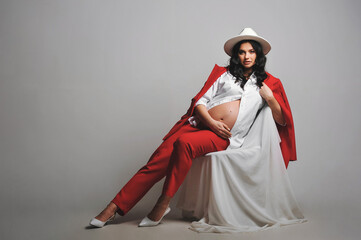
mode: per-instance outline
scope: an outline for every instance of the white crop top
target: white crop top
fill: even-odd
[[[232,136],[229,138],[230,144],[227,149],[232,148],[238,148],[242,146],[245,137],[254,120],[259,109],[263,107],[266,101],[259,95],[259,88],[256,84],[256,75],[253,73],[242,89],[239,82],[235,83],[235,78],[227,71],[221,75],[202,97],[196,102],[195,106],[202,104],[206,106],[207,110],[224,103],[241,99],[238,116],[236,122],[231,130]],[[192,126],[197,126],[200,120],[195,116],[191,116],[188,120]]]

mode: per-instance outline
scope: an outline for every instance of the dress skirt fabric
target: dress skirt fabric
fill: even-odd
[[[296,200],[290,183],[280,147],[280,138],[270,108],[266,105],[261,109],[249,131],[240,149],[231,149],[207,154],[201,157],[195,158],[186,178],[181,187],[177,207],[183,210],[183,216],[197,218],[191,224],[190,229],[199,232],[244,232],[257,231],[275,227],[303,222],[307,221],[302,214]]]

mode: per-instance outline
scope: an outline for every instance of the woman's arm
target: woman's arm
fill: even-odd
[[[283,115],[282,110],[279,104],[275,98],[274,97],[267,101],[267,102],[270,107],[271,108],[273,117],[277,124],[284,126],[286,125],[286,122]]]
[[[269,106],[271,108],[273,117],[276,123],[277,123],[280,125],[285,126],[286,124],[286,122],[283,115],[282,110],[279,104],[275,98],[271,89],[264,83],[262,83],[263,85],[260,90],[259,92],[260,94],[265,100]]]
[[[217,121],[212,118],[208,112],[208,111],[205,106],[206,105],[201,104],[196,106],[194,111],[195,111],[196,116],[200,119],[201,122],[207,126],[214,132],[219,136],[225,139],[231,137],[230,128],[224,123],[220,121]]]

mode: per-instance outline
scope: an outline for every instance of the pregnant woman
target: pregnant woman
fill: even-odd
[[[259,36],[250,28],[245,28],[239,35],[228,40],[224,46],[225,52],[231,57],[228,67],[220,67],[216,65],[201,91],[192,99],[192,103],[186,114],[180,119],[163,139],[163,143],[157,148],[148,161],[128,182],[100,214],[91,220],[90,225],[98,227],[102,227],[114,218],[116,212],[121,215],[125,215],[148,191],[152,186],[164,177],[166,177],[162,192],[154,207],[146,217],[140,222],[138,226],[156,226],[170,210],[169,205],[170,201],[184,180],[192,164],[192,159],[212,152],[240,147],[259,110],[267,103],[271,109],[273,117],[278,126],[279,133],[282,140],[281,147],[286,167],[289,160],[296,160],[293,124],[292,117],[286,97],[280,81],[265,71],[266,59],[265,55],[270,51],[271,47],[267,40]]]

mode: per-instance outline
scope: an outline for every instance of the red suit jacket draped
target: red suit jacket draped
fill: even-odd
[[[290,107],[288,102],[287,97],[282,84],[279,79],[266,72],[268,76],[264,81],[264,82],[272,91],[275,98],[280,105],[287,125],[283,126],[276,124],[281,139],[280,146],[285,164],[287,169],[289,161],[293,161],[297,159],[296,154],[296,149],[294,127],[293,119]],[[181,128],[187,123],[189,117],[193,115],[195,104],[207,91],[213,84],[223,73],[227,71],[226,67],[221,67],[216,64],[211,73],[200,92],[196,96],[192,98],[191,104],[187,112],[181,118],[171,129],[168,133],[162,140],[165,140]]]

